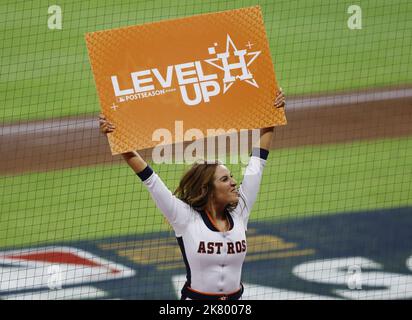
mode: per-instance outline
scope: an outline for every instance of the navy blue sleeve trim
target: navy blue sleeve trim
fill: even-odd
[[[143,181],[147,180],[152,174],[153,172],[152,168],[148,165],[147,165],[145,169],[142,171],[138,173],[136,173],[139,178]]]
[[[255,156],[260,158],[264,160],[267,160],[269,152],[268,150],[260,148],[253,148],[252,151],[251,156]]]

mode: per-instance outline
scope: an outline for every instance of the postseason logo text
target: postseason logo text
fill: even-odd
[[[249,67],[253,62],[260,55],[261,51],[250,51],[253,45],[249,42],[244,46],[250,49],[244,49],[239,50],[237,48],[229,35],[226,36],[226,52],[216,53],[217,42],[213,47],[208,48],[209,55],[215,55],[214,58],[183,63],[181,64],[167,66],[166,70],[161,70],[160,72],[158,68],[130,72],[130,84],[123,84],[122,89],[117,75],[111,75],[111,81],[115,95],[118,99],[118,103],[162,95],[179,90],[182,99],[185,104],[189,106],[194,106],[204,102],[210,102],[211,97],[226,93],[229,89],[237,80],[246,82],[254,87],[259,88],[258,84],[249,69]],[[223,83],[223,90],[219,83],[218,74],[214,73],[209,74],[205,74],[203,68],[204,62],[224,72]],[[192,86],[194,94],[191,98],[187,87]],[[173,73],[175,73],[177,84],[173,83]],[[234,70],[237,70],[237,75],[232,74]]]

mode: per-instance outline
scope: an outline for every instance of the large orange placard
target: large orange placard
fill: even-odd
[[[196,128],[202,131],[206,138],[208,129],[252,129],[287,124],[283,108],[273,108],[277,85],[260,7],[256,6],[240,9],[201,15],[104,31],[99,31],[86,34],[86,41],[102,112],[116,127],[116,131],[108,135],[112,154],[116,154],[153,147],[160,143],[152,135],[160,128],[174,132],[176,121],[182,121],[185,129]],[[182,142],[184,137],[174,136],[173,143]]]

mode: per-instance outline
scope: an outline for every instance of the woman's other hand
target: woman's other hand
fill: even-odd
[[[112,133],[114,131],[115,127],[114,125],[107,121],[104,115],[102,114],[100,114],[99,117],[99,124],[100,132],[104,134]]]
[[[281,87],[280,89],[279,87],[279,91],[277,93],[275,100],[274,105],[276,108],[280,108],[285,107],[285,98],[284,94]]]

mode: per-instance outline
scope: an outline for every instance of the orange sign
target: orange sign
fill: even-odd
[[[202,15],[85,34],[87,46],[102,110],[108,120],[116,126],[116,130],[108,136],[111,149],[113,154],[153,147],[160,143],[154,137],[156,130],[161,128],[173,131],[178,120],[186,129],[197,128],[207,137],[207,130],[212,128],[231,129],[252,129],[287,124],[283,108],[277,109],[273,107],[277,86],[272,62],[260,7],[247,8]],[[182,142],[184,137],[174,137],[173,143]]]

